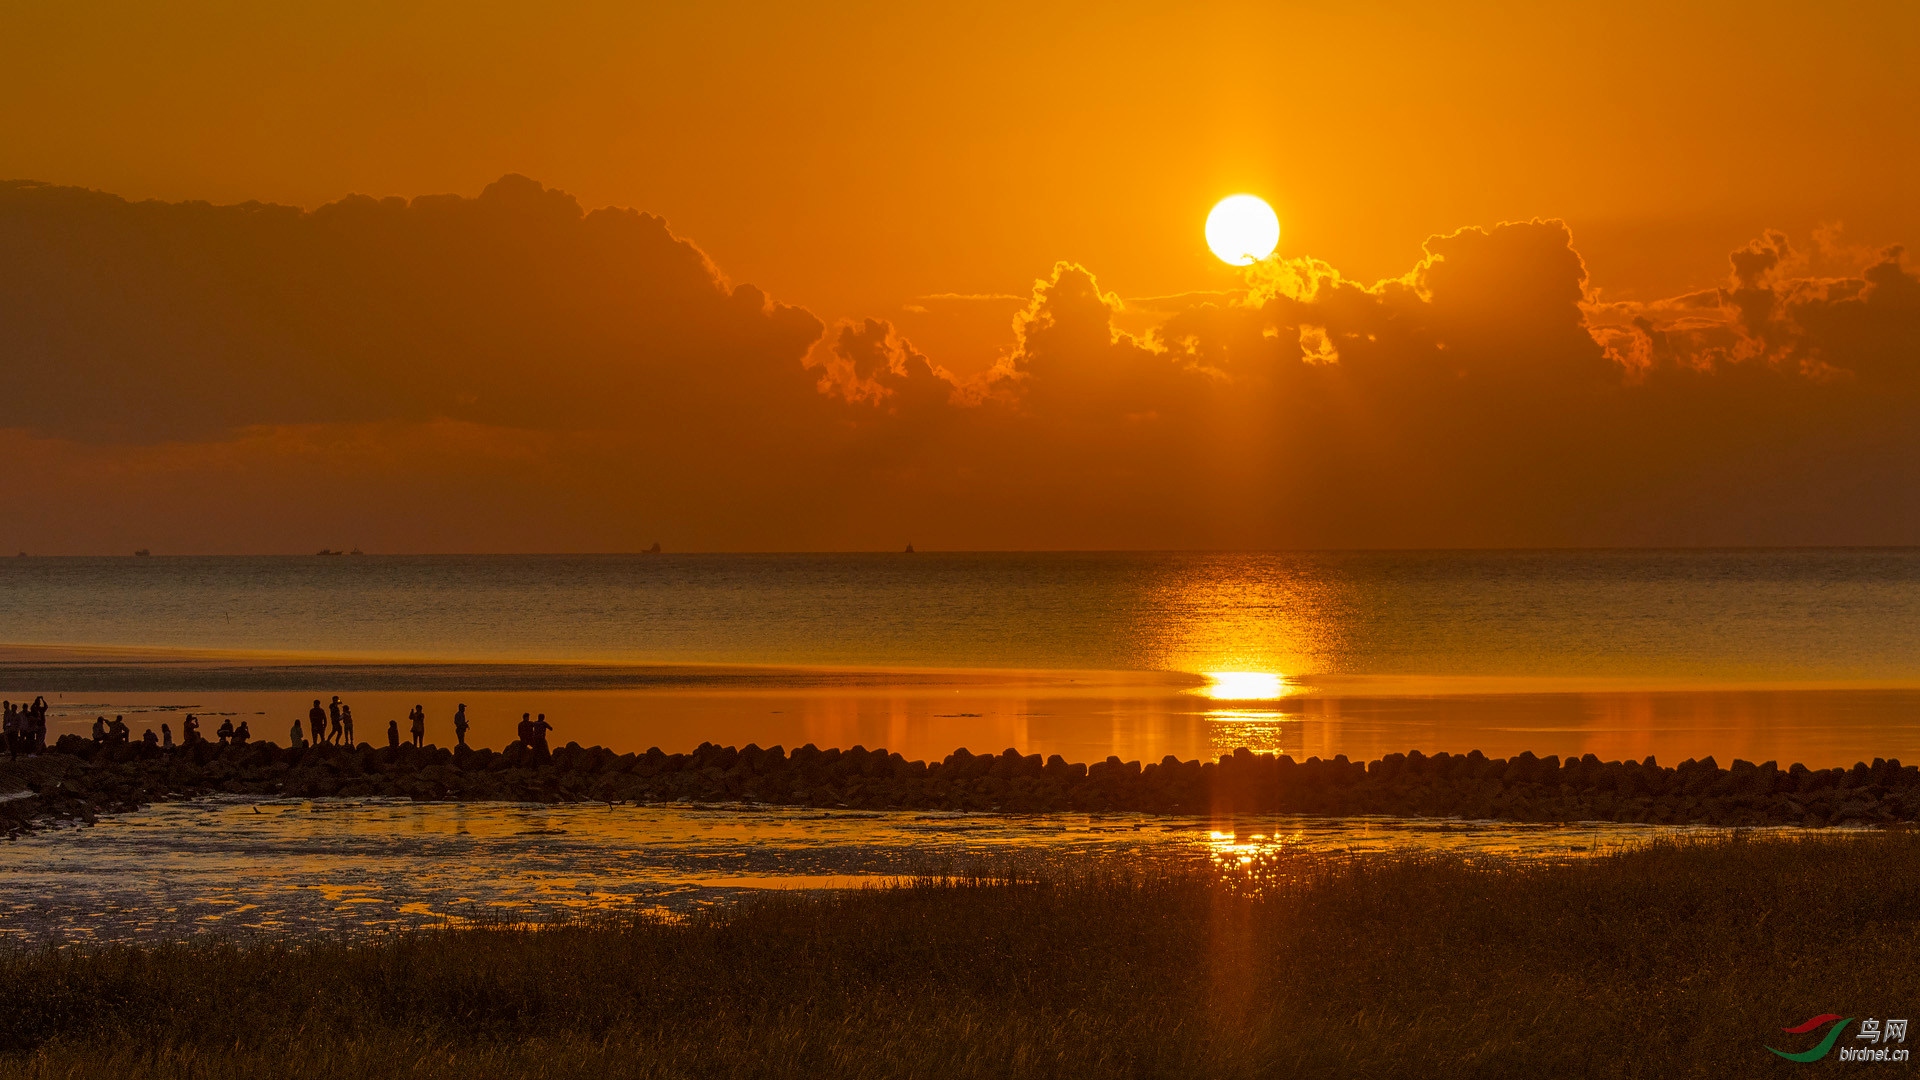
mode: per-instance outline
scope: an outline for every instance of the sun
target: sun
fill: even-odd
[[[1212,208],[1205,225],[1205,235],[1208,246],[1217,257],[1231,265],[1242,266],[1250,265],[1271,255],[1277,246],[1281,230],[1277,215],[1264,200],[1252,194],[1236,194],[1223,199]]]

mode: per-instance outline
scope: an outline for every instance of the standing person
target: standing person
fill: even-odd
[[[23,718],[24,709],[17,712],[9,700],[0,704],[4,719],[0,729],[4,734],[5,745],[11,759],[17,759],[20,742],[24,741],[21,732],[21,722]]]
[[[195,715],[188,714],[183,721],[182,737],[184,745],[190,746],[202,740],[199,721]]]
[[[466,747],[466,734],[469,727],[469,723],[466,717],[464,703],[459,703],[453,718],[453,727],[456,733],[457,745],[461,747]]]
[[[33,735],[37,751],[42,751],[46,750],[47,720],[48,705],[43,696],[36,696],[31,708]]]
[[[355,747],[354,721],[350,706],[342,703],[341,711],[344,739],[344,744],[349,748]]]
[[[116,745],[130,743],[130,730],[122,715],[116,715],[108,726],[109,741]]]
[[[516,741],[521,745],[530,749],[533,744],[533,724],[529,713],[523,713],[522,718],[517,727]]]
[[[161,735],[161,746],[163,750],[169,750],[173,748],[174,744],[174,739],[169,724],[163,722],[160,729]]]
[[[412,745],[419,747],[424,746],[425,722],[425,716],[424,705],[416,704],[410,715],[411,725],[410,730]]]
[[[297,716],[292,724],[289,734],[289,748],[303,748],[306,744],[303,723]]]
[[[104,716],[97,716],[92,728],[92,740],[96,745],[105,743],[107,736],[107,722]]]
[[[388,731],[388,743],[390,751],[397,751],[400,744],[400,733],[397,720],[390,720]]]
[[[329,719],[329,726],[327,734],[327,741],[331,744],[339,744],[343,737],[344,729],[341,715],[342,707],[340,698],[336,695],[331,700],[328,707]]]
[[[319,699],[314,699],[308,715],[308,719],[311,735],[311,741],[316,747],[324,741],[324,733],[327,715]]]
[[[538,720],[531,727],[534,737],[534,744],[539,751],[544,754],[549,752],[548,748],[547,733],[554,728],[546,719],[545,714],[539,714]]]

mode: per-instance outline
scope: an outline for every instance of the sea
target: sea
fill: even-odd
[[[451,743],[448,717],[464,702],[476,745],[502,745],[522,713],[546,713],[560,742],[681,753],[704,743],[887,748],[917,759],[1015,749],[1081,761],[1211,757],[1237,749],[1362,760],[1407,750],[1679,760],[1695,757],[1829,767],[1884,757],[1920,761],[1920,549],[1205,552],[1201,553],[959,553],[17,558],[0,560],[0,698],[48,697],[55,736],[122,714],[137,732],[194,714],[248,720],[256,737],[279,740],[315,698],[346,700],[366,741],[417,704],[428,710],[430,742]],[[9,844],[0,860],[0,931],[73,934],[75,910],[179,910],[174,929],[247,903],[290,926],[350,915],[353,925],[440,917],[452,901],[524,907],[544,887],[525,879],[546,845],[584,893],[684,906],[789,876],[793,885],[827,887],[886,871],[892,852],[959,852],[978,839],[1078,856],[1073,834],[1109,824],[1043,821],[1037,831],[924,816],[868,815],[816,829],[787,812],[737,809],[730,844],[758,855],[747,881],[662,852],[700,850],[710,808],[619,808],[603,818],[550,808],[397,807],[320,803],[154,807],[77,832]],[[279,880],[265,871],[327,840],[304,823],[351,821],[357,840],[320,865],[338,902],[291,907],[207,891],[198,907],[159,887],[125,896],[140,850],[153,853],[155,881]],[[1266,824],[1261,843],[1354,845],[1362,829],[1417,845],[1435,839],[1521,853],[1596,849],[1567,835],[1511,844],[1508,826],[1375,821]],[[500,872],[465,871],[452,895],[425,887],[448,847],[418,838],[486,834]],[[1219,847],[1211,825],[1123,822],[1124,834],[1190,853]],[[165,861],[215,851],[218,868],[200,876],[160,873]],[[513,821],[571,814],[563,833],[518,830]],[[396,882],[370,900],[339,883]],[[168,844],[126,847],[111,838],[165,836]]]
[[[136,730],[187,711],[249,717],[257,737],[277,737],[318,696],[353,702],[360,737],[421,703],[439,739],[456,703],[466,703],[480,742],[508,737],[521,712],[548,713],[559,741],[684,752],[702,743],[886,747],[919,758],[1014,748],[1077,760],[1193,758],[1236,748],[1359,758],[1406,750],[1634,757],[1775,760],[1821,767],[1920,752],[1920,549],[1781,550],[729,555],[12,558],[0,561],[0,696],[48,696],[62,730],[83,730],[102,711],[126,715]]]

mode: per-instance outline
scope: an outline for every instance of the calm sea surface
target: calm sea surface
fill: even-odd
[[[0,695],[51,697],[57,731],[82,730],[101,712],[156,726],[186,711],[251,718],[256,736],[279,739],[316,694],[346,696],[367,739],[419,702],[429,710],[431,740],[446,742],[445,717],[465,701],[481,745],[503,743],[521,711],[548,712],[562,740],[674,751],[712,742],[883,746],[917,757],[1018,748],[1083,760],[1205,756],[1237,748],[1366,758],[1404,749],[1719,758],[1843,765],[1877,756],[1920,758],[1920,549],[1883,550],[557,556],[544,557],[26,558],[0,560]]]
[[[1883,550],[1166,554],[688,555],[578,557],[30,558],[0,560],[0,642],[299,652],[431,660],[542,660],[876,667],[1171,671],[1257,670],[1294,676],[1385,675],[1672,679],[1727,683],[1856,682],[1878,684],[1920,681],[1920,550]]]

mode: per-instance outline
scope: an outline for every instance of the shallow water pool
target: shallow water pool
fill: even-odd
[[[1442,850],[1501,857],[1577,857],[1693,830],[1623,824],[1539,825],[1428,819],[1269,817],[1217,821],[1137,815],[1004,815],[721,807],[441,803],[370,799],[248,801],[226,797],[165,804],[102,819],[94,826],[52,828],[0,846],[0,937],[23,943],[173,939],[211,933],[356,933],[488,918],[535,920],[609,910],[687,911],[761,889],[858,887],[905,877],[963,872],[1013,858],[1071,861],[1153,857],[1240,862],[1289,852]]]

